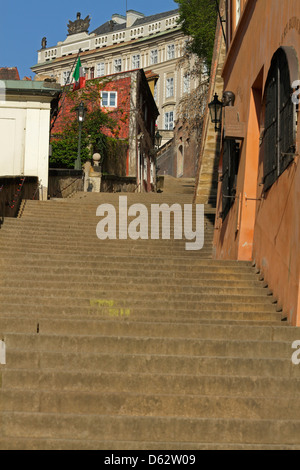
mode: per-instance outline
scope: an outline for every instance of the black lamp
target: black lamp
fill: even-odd
[[[217,125],[219,124],[220,126],[221,122],[221,116],[223,104],[221,101],[219,101],[217,93],[215,93],[214,98],[208,105],[210,112],[211,120],[215,125],[215,132],[220,131],[221,127]]]
[[[76,107],[77,117],[79,123],[84,122],[86,115],[86,111],[87,111],[86,107],[85,107],[83,102],[81,100],[81,102],[77,108]]]
[[[162,139],[162,135],[160,134],[158,130],[157,131],[155,135],[155,146],[157,149],[160,148]]]

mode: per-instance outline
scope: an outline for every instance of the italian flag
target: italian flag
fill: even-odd
[[[80,58],[79,56],[73,75],[73,79],[74,77],[75,82],[73,86],[73,91],[83,88],[85,85],[85,81],[86,81],[83,67],[82,67]]]

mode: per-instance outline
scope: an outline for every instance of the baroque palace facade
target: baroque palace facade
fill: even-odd
[[[88,16],[83,20],[78,12],[77,19],[69,22],[67,38],[53,47],[47,47],[46,37],[42,41],[42,47],[38,52],[38,63],[32,68],[37,80],[52,77],[63,86],[70,81],[70,76],[74,62],[79,51],[82,65],[87,79],[91,79],[142,68],[152,76],[156,76],[155,85],[152,91],[160,114],[157,120],[157,125],[163,137],[162,145],[173,137],[173,130],[176,117],[176,106],[184,95],[196,87],[196,81],[190,75],[190,64],[183,66],[178,65],[179,59],[183,56],[186,42],[186,38],[178,25],[179,11],[175,10],[148,16],[130,9],[125,16],[114,14],[111,19],[90,33],[88,31],[90,20]]]

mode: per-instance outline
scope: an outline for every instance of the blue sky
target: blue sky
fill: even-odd
[[[145,14],[146,16],[178,8],[178,4],[171,0],[152,0],[148,2],[137,0],[113,0],[106,1],[100,0],[73,0],[67,2],[63,0],[53,0],[49,2],[38,0],[32,0],[28,1],[20,0],[7,1],[1,0],[0,19],[0,67],[18,67],[21,80],[24,76],[35,77],[30,67],[37,63],[37,51],[41,46],[42,37],[47,36],[47,46],[50,47],[65,39],[67,35],[67,25],[70,20],[76,20],[76,12],[81,12],[83,19],[89,14],[91,18],[90,31],[111,19],[112,14],[117,13],[125,15],[127,2],[127,9],[136,10]]]

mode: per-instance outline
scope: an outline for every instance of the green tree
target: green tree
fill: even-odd
[[[187,44],[187,51],[194,53],[202,60],[204,61],[209,74],[212,60],[217,19],[217,15],[216,0],[175,0],[179,5],[179,23],[180,21],[184,33],[192,39]]]

